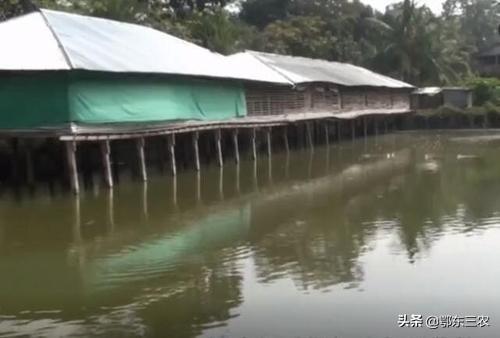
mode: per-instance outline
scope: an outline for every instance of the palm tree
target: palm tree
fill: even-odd
[[[382,20],[387,24],[384,44],[374,62],[379,70],[399,77],[403,80],[417,85],[443,83],[452,83],[457,81],[463,73],[470,73],[467,50],[462,50],[458,37],[456,29],[444,26],[432,13],[429,8],[422,6],[418,8],[413,0],[406,0],[386,13]]]

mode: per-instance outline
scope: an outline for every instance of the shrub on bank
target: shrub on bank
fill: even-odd
[[[412,128],[481,128],[485,127],[500,128],[500,104],[497,105],[490,101],[488,101],[482,105],[464,109],[450,106],[444,106],[436,109],[418,110],[414,115]]]
[[[473,93],[474,102],[474,106],[482,106],[488,103],[492,103],[493,105],[500,106],[500,79],[493,78],[474,77],[463,82],[467,87],[472,89]]]

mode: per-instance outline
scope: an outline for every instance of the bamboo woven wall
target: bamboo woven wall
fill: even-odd
[[[406,90],[396,90],[393,94],[392,96],[393,106],[394,109],[410,109],[411,105],[410,102],[410,92]]]
[[[342,97],[342,111],[347,111],[362,110],[366,109],[366,100],[365,91],[360,89],[354,88],[341,88],[340,92]]]
[[[308,91],[311,98],[311,112],[330,112],[334,113],[340,111],[339,100],[339,93],[337,87],[329,85],[318,85],[314,86],[310,86]]]
[[[391,91],[387,89],[377,89],[373,90],[366,90],[367,106],[370,109],[392,109],[393,104]]]
[[[280,115],[294,113],[304,113],[306,105],[306,95],[305,91],[294,90],[287,87],[255,86],[247,86],[246,91],[247,109],[249,117],[250,116]]]
[[[327,84],[314,84],[298,89],[293,89],[288,87],[268,86],[251,85],[246,87],[246,93],[248,116],[257,116],[328,112],[335,113],[341,111],[345,112],[359,110],[410,109],[410,95],[409,91],[404,89],[345,87],[339,88],[335,86]]]

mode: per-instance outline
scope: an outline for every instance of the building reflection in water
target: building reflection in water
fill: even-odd
[[[492,149],[487,148],[480,159],[457,162],[457,152],[467,151],[459,144],[442,150],[429,143],[412,146],[391,139],[388,152],[365,156],[364,144],[349,153],[338,148],[334,157],[318,148],[312,157],[272,157],[276,165],[272,175],[273,184],[259,187],[258,174],[267,168],[251,162],[234,167],[234,180],[229,166],[225,171],[210,171],[154,181],[149,184],[124,184],[115,190],[73,199],[62,196],[28,201],[7,199],[0,202],[0,274],[1,317],[8,316],[2,327],[28,335],[33,334],[21,321],[35,322],[45,320],[52,329],[57,326],[69,334],[107,336],[136,335],[196,337],[209,327],[224,325],[236,315],[243,302],[244,262],[251,260],[260,283],[269,283],[282,279],[292,279],[298,291],[327,290],[336,285],[346,288],[356,288],[362,284],[364,276],[361,256],[369,250],[380,228],[389,228],[398,235],[401,248],[411,261],[417,261],[450,227],[462,232],[477,231],[489,226],[484,222],[498,214],[500,162]],[[433,152],[446,151],[446,155],[438,159],[438,170],[422,170],[431,145]],[[324,177],[325,160],[329,173]],[[378,138],[380,148],[384,138]]]

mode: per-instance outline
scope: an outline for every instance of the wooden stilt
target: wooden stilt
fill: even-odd
[[[386,135],[388,132],[388,127],[387,118],[384,118],[384,129]]]
[[[325,143],[328,147],[330,144],[330,140],[329,129],[328,122],[329,121],[325,122],[324,126],[325,136]]]
[[[77,145],[75,141],[70,141],[65,143],[66,151],[67,162],[71,189],[74,194],[79,194],[80,190],[79,182],[78,177],[78,170],[77,166],[76,155]]]
[[[179,207],[178,206],[177,189],[177,177],[175,176],[173,176],[172,187],[172,201],[175,208]]]
[[[196,197],[197,203],[201,203],[201,175],[200,171],[197,171],[196,176],[197,180],[196,191]]]
[[[222,167],[220,167],[219,172],[219,196],[220,200],[224,200],[224,178],[223,173],[224,171]]]
[[[378,136],[379,134],[379,127],[378,122],[379,122],[377,117],[374,118],[375,130],[375,136]]]
[[[147,175],[146,162],[144,149],[145,145],[145,140],[144,138],[140,138],[136,140],[136,145],[138,154],[139,164],[139,171],[140,177],[143,182],[146,182],[148,178],[147,179]]]
[[[12,180],[17,183],[18,183],[19,179],[18,160],[19,160],[18,155],[19,157],[19,140],[16,138],[14,138],[10,140],[10,144],[12,151],[12,156],[10,157],[11,161],[11,170]]]
[[[221,130],[219,129],[218,128],[215,132],[215,138],[217,153],[217,162],[219,167],[223,167],[223,159],[221,143]]]
[[[193,147],[194,149],[195,163],[195,167],[196,171],[200,172],[200,167],[199,148],[198,142],[199,140],[199,132],[194,132],[192,136]]]
[[[306,129],[307,139],[308,145],[311,150],[313,150],[314,146],[312,136],[311,126],[309,122],[307,122],[306,125]]]
[[[251,134],[252,152],[252,158],[255,162],[257,159],[257,155],[256,138],[256,130],[257,129],[253,128]]]
[[[270,155],[268,158],[268,178],[269,184],[273,185],[273,178],[272,159]]]
[[[367,117],[364,117],[363,120],[364,136],[365,140],[367,139],[368,133],[368,126]]]
[[[171,172],[172,176],[176,176],[177,174],[176,162],[175,149],[175,134],[173,134],[168,136],[168,148],[170,160],[171,168]]]
[[[32,150],[31,146],[27,145],[25,152],[26,160],[26,172],[27,178],[26,176],[27,181],[30,186],[33,186],[35,182],[34,167],[33,161]]]
[[[356,120],[354,119],[352,119],[351,122],[351,126],[352,140],[354,141],[356,137],[356,131],[355,126],[356,128],[355,124]]]
[[[253,182],[254,190],[257,191],[258,191],[258,172],[257,161],[255,161],[253,167]]]
[[[314,152],[310,152],[309,154],[308,169],[308,178],[310,179],[312,178],[314,157]]]
[[[240,168],[239,164],[237,164],[236,169],[236,173],[235,177],[236,181],[236,190],[237,194],[239,194],[241,193],[240,182]]]
[[[114,194],[113,189],[109,189],[108,191],[107,198],[107,202],[108,220],[108,224],[110,232],[113,232],[115,224],[114,209]]]
[[[342,139],[341,128],[341,122],[340,120],[336,123],[337,125],[337,136],[339,143]]]
[[[144,180],[143,187],[143,194],[142,198],[143,210],[143,215],[146,220],[149,218],[148,198],[148,183],[145,181]]]
[[[73,200],[73,214],[74,218],[73,223],[73,239],[74,243],[80,243],[82,239],[81,232],[81,213],[80,198],[76,195]]]
[[[238,131],[237,129],[232,132],[233,143],[234,147],[235,161],[235,163],[238,164],[240,163],[239,146],[238,135]]]
[[[271,157],[272,153],[271,132],[271,128],[267,128],[269,129],[266,129],[266,135],[267,151],[268,157]]]
[[[288,179],[290,175],[289,176],[290,168],[290,155],[291,154],[287,153],[285,163],[285,178]]]
[[[102,161],[103,161],[104,177],[105,183],[108,188],[112,188],[114,183],[113,182],[112,172],[111,167],[110,153],[111,153],[110,143],[109,140],[104,140],[106,141],[101,141],[100,145]]]
[[[283,129],[283,139],[286,152],[287,153],[289,153],[290,152],[288,136],[288,128],[285,126]]]

